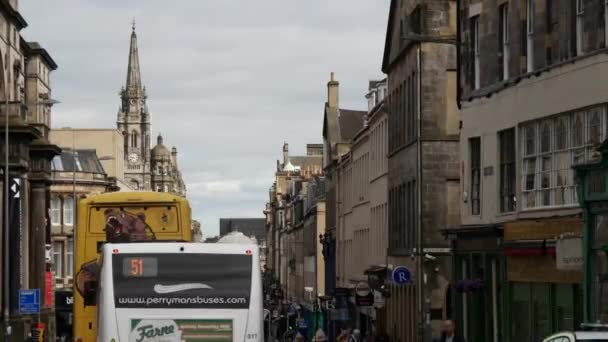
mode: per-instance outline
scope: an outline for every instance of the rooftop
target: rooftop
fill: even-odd
[[[104,174],[105,172],[94,149],[77,149],[74,154],[72,149],[63,149],[60,155],[54,157],[51,166],[52,171],[82,172]]]

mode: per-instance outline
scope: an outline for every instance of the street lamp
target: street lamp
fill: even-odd
[[[4,341],[8,342],[11,331],[9,316],[9,283],[8,279],[9,269],[9,241],[9,193],[9,134],[9,107],[8,84],[5,87],[4,98],[5,96],[5,136],[4,140],[5,148],[4,203],[4,219],[3,264],[3,317],[5,330],[4,337]]]

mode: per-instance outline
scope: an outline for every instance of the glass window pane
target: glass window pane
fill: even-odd
[[[63,244],[61,241],[57,241],[53,243],[53,261],[55,272],[55,277],[58,278],[62,278],[63,276],[63,265],[62,261],[63,251]]]
[[[51,199],[50,206],[51,225],[60,225],[61,215],[61,201],[58,197],[54,196]]]
[[[550,285],[548,284],[536,283],[531,285],[532,289],[533,317],[535,329],[533,330],[534,341],[540,341],[545,337],[551,335],[551,313],[549,301],[550,291]]]
[[[540,151],[541,153],[550,152],[551,150],[551,121],[547,120],[547,121],[543,122],[541,126],[541,138]]]
[[[595,248],[600,248],[604,245],[608,245],[608,215],[596,215],[594,225],[594,234],[593,239]]]
[[[525,128],[525,155],[532,155],[536,153],[535,149],[536,143],[535,124],[532,124]]]
[[[608,322],[608,273],[605,272],[608,268],[608,258],[605,252],[598,250],[594,256],[595,268],[594,273],[594,286],[596,291],[597,301],[597,319],[602,322]]]
[[[67,242],[66,247],[66,276],[70,277],[73,276],[73,259],[74,255],[73,250],[73,239],[70,238]]]
[[[531,334],[530,298],[530,286],[526,283],[512,283],[512,303],[510,325],[511,323],[511,341],[529,341]]]
[[[555,330],[561,331],[566,330],[575,330],[574,305],[574,299],[573,286],[570,284],[555,284],[555,294],[557,326]]]
[[[556,140],[556,150],[562,150],[568,148],[568,116],[562,116],[556,120],[555,136]]]
[[[69,226],[73,225],[74,213],[74,202],[72,197],[66,197],[64,201],[64,224]]]
[[[535,158],[529,158],[524,161],[525,169],[525,190],[531,190],[535,189],[535,184],[536,166],[536,162]]]
[[[587,144],[599,144],[602,140],[602,125],[601,121],[600,108],[594,108],[588,112],[589,116],[589,124],[588,139]]]
[[[578,147],[583,145],[583,117],[584,113],[576,113],[572,125],[572,132],[571,130],[572,138],[572,146],[574,147]]]

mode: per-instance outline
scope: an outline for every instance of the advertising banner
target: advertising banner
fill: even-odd
[[[248,309],[250,301],[252,272],[252,255],[207,254],[173,254],[165,253],[140,255],[134,254],[115,254],[112,258],[114,273],[114,286],[115,304],[117,308],[195,308]]]
[[[174,342],[201,342],[210,341],[219,342],[224,341],[229,342],[233,342],[233,324],[232,320],[182,320],[132,319],[129,338],[129,342],[155,342],[159,341]]]

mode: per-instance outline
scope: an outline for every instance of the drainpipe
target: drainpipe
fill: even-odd
[[[460,73],[461,69],[460,64],[461,59],[460,55],[461,51],[461,29],[459,20],[457,20],[456,41],[456,63],[457,75],[456,73],[457,91],[456,96],[457,107],[460,111],[461,107],[461,94]],[[456,11],[458,17],[460,14],[460,0],[456,0]]]
[[[417,87],[418,97],[417,101],[418,105],[417,112],[417,134],[418,138],[417,151],[417,220],[416,224],[417,244],[416,248],[417,260],[417,285],[418,289],[417,293],[418,315],[420,334],[423,338],[422,341],[427,341],[429,336],[427,336],[427,327],[430,323],[430,317],[428,313],[425,309],[425,288],[427,275],[423,268],[423,261],[424,255],[421,219],[422,221],[422,194],[423,190],[422,183],[423,178],[422,167],[422,100],[421,102],[422,95],[421,90],[422,72],[421,63],[422,65],[421,44],[419,41],[417,49],[417,64],[418,74]]]

